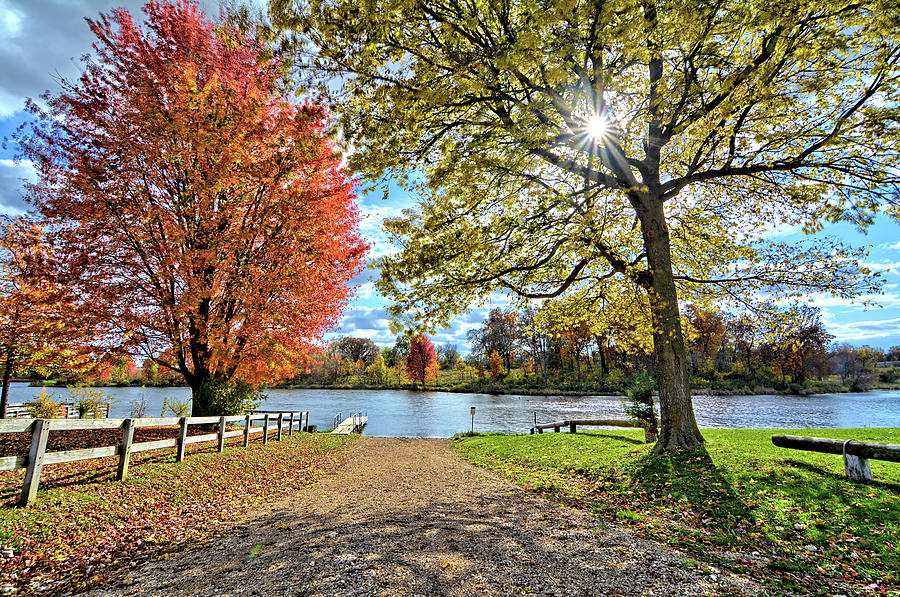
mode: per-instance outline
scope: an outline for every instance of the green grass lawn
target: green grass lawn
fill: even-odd
[[[871,460],[874,483],[858,484],[845,480],[841,456],[777,448],[771,442],[771,435],[779,433],[900,443],[900,429],[734,430],[705,430],[706,443],[705,448],[662,457],[649,456],[651,445],[643,443],[643,432],[627,430],[521,435],[492,434],[457,438],[454,446],[462,456],[476,464],[500,471],[513,481],[636,528],[641,532],[694,553],[695,558],[750,575],[773,593],[831,594],[878,584],[875,592],[900,586],[900,464]],[[696,565],[691,558],[684,565]]]

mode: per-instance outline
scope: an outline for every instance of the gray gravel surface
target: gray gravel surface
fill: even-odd
[[[519,595],[690,595],[751,593],[753,587],[740,577],[709,574],[696,568],[686,555],[661,544],[637,538],[629,528],[597,520],[588,513],[570,509],[516,487],[492,473],[463,462],[450,450],[448,440],[389,438],[361,438],[352,444],[347,464],[342,469],[200,547],[151,562],[129,572],[124,589],[95,591],[91,595],[187,596],[276,595],[387,595],[420,596]]]

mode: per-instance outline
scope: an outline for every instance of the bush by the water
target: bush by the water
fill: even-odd
[[[643,374],[635,377],[631,385],[626,392],[630,402],[626,405],[625,411],[628,415],[645,423],[650,435],[655,438],[657,434],[658,424],[655,408],[653,393],[656,386],[655,380],[647,374]]]
[[[106,395],[104,390],[87,386],[79,385],[77,386],[69,386],[70,400],[75,403],[78,412],[79,418],[102,418],[106,416],[107,409],[113,400]]]
[[[165,417],[167,410],[175,417],[188,417],[191,413],[191,403],[190,399],[178,400],[178,399],[165,396],[163,399],[163,405],[160,417]]]
[[[54,393],[47,393],[46,387],[43,387],[40,395],[35,397],[34,401],[25,403],[30,416],[36,419],[48,419],[59,418],[59,414],[62,403],[53,399]]]

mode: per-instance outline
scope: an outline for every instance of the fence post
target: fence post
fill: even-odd
[[[249,445],[250,434],[251,418],[251,414],[246,414],[243,446],[246,447]]]
[[[180,422],[180,430],[177,444],[176,461],[181,462],[184,460],[185,454],[187,434],[188,422],[187,417],[181,417]]]
[[[277,421],[278,421],[278,427],[276,440],[280,441],[282,440],[283,414],[283,413],[279,413]]]
[[[124,420],[122,440],[120,446],[120,457],[118,465],[116,478],[120,481],[125,479],[128,476],[131,452],[135,430],[134,419],[130,418]]]
[[[224,444],[225,436],[224,438],[225,430],[225,417],[224,415],[220,417],[219,427],[218,442],[218,446],[217,451],[221,453],[224,449]]]
[[[264,431],[263,441],[264,445],[268,443],[268,438],[269,418],[269,414],[265,414],[264,416],[263,433]]]
[[[289,436],[293,436],[294,416],[295,412],[291,412],[290,415],[289,432]]]
[[[44,419],[37,419],[34,424],[32,439],[20,503],[20,506],[28,506],[35,500],[38,488],[50,427],[50,420]]]
[[[309,411],[306,411],[306,429],[308,433],[310,430],[310,422],[309,418],[310,414]]]

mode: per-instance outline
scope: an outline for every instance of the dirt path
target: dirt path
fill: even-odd
[[[587,513],[569,509],[519,489],[488,472],[461,461],[451,451],[447,440],[363,438],[353,443],[346,468],[239,526],[206,546],[151,563],[131,572],[126,589],[94,595],[212,596],[247,595],[518,595],[532,593],[546,595],[698,595],[738,591],[737,579],[705,575],[684,565],[685,556],[663,545],[635,538],[626,528],[599,522]]]

